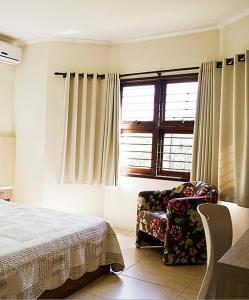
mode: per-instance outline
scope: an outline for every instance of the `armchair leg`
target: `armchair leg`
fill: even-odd
[[[141,247],[142,239],[140,230],[137,230],[136,233],[136,248],[140,248]]]

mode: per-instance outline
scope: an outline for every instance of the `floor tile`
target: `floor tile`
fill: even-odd
[[[201,275],[194,279],[188,287],[178,296],[179,300],[183,298],[196,299],[198,295],[203,280],[203,276]]]
[[[106,299],[101,297],[88,293],[87,294],[82,292],[82,290],[81,290],[77,292],[72,295],[73,296],[68,297],[68,299],[87,300],[108,300]]]
[[[139,260],[133,257],[129,256],[124,256],[123,259],[124,257],[125,269],[125,270],[129,268],[138,262],[139,262]],[[121,273],[120,271],[119,273]]]
[[[163,248],[141,248],[137,249],[134,245],[130,245],[132,246],[127,245],[124,247],[121,246],[122,251],[124,256],[128,256],[133,257],[139,260],[144,260],[148,261],[148,260],[160,263],[161,264],[163,264]]]
[[[174,266],[165,266],[162,260],[163,252],[163,248],[143,248],[137,249],[135,246],[135,232],[124,230],[115,230],[123,253],[125,264],[125,270],[116,274],[104,275],[91,283],[81,290],[70,296],[71,299],[92,300],[131,299],[180,299],[184,300],[196,298],[206,269],[206,265]]]
[[[196,300],[197,298],[197,296],[191,296],[187,294],[181,293],[181,294],[177,296],[176,300]]]
[[[200,271],[200,266],[165,266],[162,262],[157,264],[153,262],[141,260],[141,261],[132,266],[121,273],[122,275],[126,275],[134,278],[144,280],[148,282],[175,289],[182,291],[192,282],[195,277],[197,277]]]
[[[117,275],[113,274],[111,275],[107,275],[93,282],[90,286],[90,293],[96,296],[100,296],[109,299],[161,299],[168,300],[175,299],[179,293],[179,291],[156,285],[140,280],[126,276],[122,275]]]

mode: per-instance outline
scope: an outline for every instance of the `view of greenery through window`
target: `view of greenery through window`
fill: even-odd
[[[130,166],[134,167],[149,168],[151,167],[152,155],[152,134],[148,133],[124,133],[122,134],[121,143],[121,165]]]
[[[122,123],[121,146],[121,168],[125,169],[126,173],[145,174],[155,177],[159,175],[163,176],[170,172],[174,172],[177,177],[177,172],[184,172],[189,173],[191,169],[193,134],[193,127],[196,110],[197,86],[197,78],[185,82],[181,80],[178,82],[162,81],[160,85],[157,82],[153,83],[147,82],[134,85],[130,83],[122,86]],[[161,91],[157,93],[158,85]],[[161,95],[161,99],[157,99],[158,95]]]
[[[192,151],[193,135],[191,134],[165,134],[164,137],[164,141],[163,164],[163,169],[182,170],[191,171]]]

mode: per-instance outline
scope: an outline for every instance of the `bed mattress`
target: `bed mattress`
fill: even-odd
[[[93,272],[101,265],[106,265],[110,264],[113,271],[120,271],[124,269],[124,264],[118,241],[114,232],[110,225],[101,218],[85,216],[42,208],[37,208],[7,202],[0,199],[0,298],[37,298],[46,290],[56,288],[63,284],[68,278],[73,279],[77,279],[82,276],[85,272]]]

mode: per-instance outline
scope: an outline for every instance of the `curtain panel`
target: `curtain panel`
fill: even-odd
[[[234,202],[243,207],[249,207],[249,101],[249,52],[247,51],[245,57],[245,62],[239,62],[236,54],[233,65],[227,65],[224,59],[222,68],[217,68],[216,63],[212,62],[202,63],[200,70],[197,111],[194,138],[192,172],[191,174],[192,180],[201,180],[218,186],[220,194],[220,200]]]
[[[119,145],[119,125],[120,103],[120,83],[118,74],[105,74],[105,79],[98,79],[95,73],[92,79],[88,79],[86,72],[83,78],[80,78],[77,72],[74,77],[70,77],[70,73],[67,73],[65,80],[61,134],[61,149],[59,175],[59,183],[82,184],[92,184],[117,185],[118,175]]]

